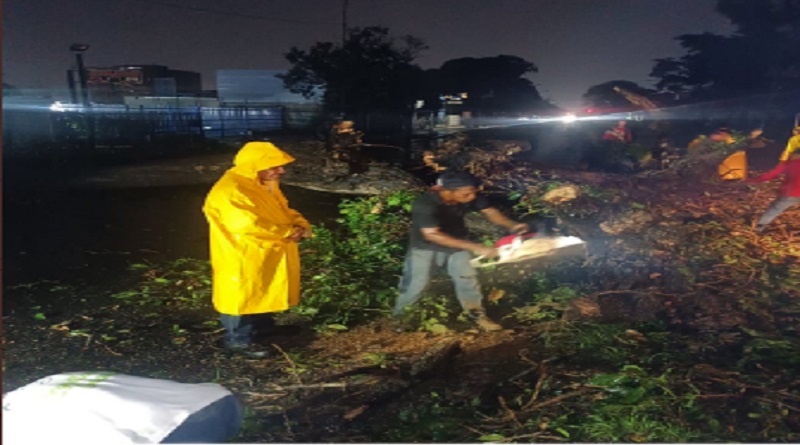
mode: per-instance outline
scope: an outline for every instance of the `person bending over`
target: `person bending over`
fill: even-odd
[[[530,230],[526,224],[513,221],[491,206],[486,198],[478,194],[478,180],[466,172],[448,171],[441,175],[434,186],[415,201],[412,207],[412,223],[402,277],[399,284],[399,293],[392,314],[396,321],[404,312],[405,308],[417,302],[428,284],[434,268],[445,268],[454,284],[456,295],[463,309],[468,312],[479,328],[485,331],[496,331],[503,328],[488,318],[483,307],[482,296],[475,268],[470,264],[473,254],[493,258],[498,256],[497,249],[467,239],[468,233],[464,218],[468,213],[479,211],[491,222],[513,232],[522,233]]]

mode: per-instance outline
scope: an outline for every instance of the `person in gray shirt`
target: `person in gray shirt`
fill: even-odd
[[[469,263],[475,254],[490,258],[498,257],[497,249],[467,239],[469,233],[465,223],[465,216],[472,212],[481,212],[489,221],[514,233],[523,233],[529,230],[528,225],[511,220],[491,205],[485,197],[478,194],[479,180],[468,173],[447,171],[441,175],[434,186],[415,201],[412,207],[412,224],[409,236],[409,246],[399,287],[399,293],[392,314],[397,319],[402,316],[406,307],[417,302],[428,284],[435,268],[445,267],[454,284],[456,295],[463,309],[468,312],[479,328],[485,331],[496,331],[503,328],[487,317],[482,302],[482,295],[475,268]]]

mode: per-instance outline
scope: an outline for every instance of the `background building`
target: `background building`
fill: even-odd
[[[149,96],[168,97],[191,96],[200,95],[202,88],[201,75],[196,72],[169,69],[166,65],[119,65],[107,68],[93,67],[85,67],[87,88],[91,102],[101,104],[123,104],[125,96]],[[72,75],[71,78],[78,79],[78,75]]]

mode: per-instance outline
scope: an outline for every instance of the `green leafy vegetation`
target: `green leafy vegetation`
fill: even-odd
[[[300,305],[292,311],[307,317],[320,327],[331,326],[348,326],[371,318],[388,310],[396,295],[395,289],[401,271],[410,221],[411,204],[416,197],[414,193],[401,191],[384,196],[377,196],[343,201],[340,205],[339,227],[332,229],[325,227],[315,227],[315,237],[302,245],[303,277],[304,287]]]
[[[797,436],[793,424],[796,396],[785,389],[793,383],[783,373],[796,366],[790,359],[778,365],[772,359],[791,346],[786,342],[758,342],[754,349],[744,351],[749,360],[736,363],[718,354],[730,340],[709,335],[699,338],[669,332],[659,325],[605,325],[593,323],[579,324],[556,322],[540,337],[544,347],[541,355],[549,358],[538,363],[537,376],[531,381],[499,386],[497,391],[504,402],[492,412],[482,411],[472,422],[482,434],[472,439],[505,442],[534,437],[557,441],[565,439],[576,442],[669,442],[677,443],[762,440],[768,437],[789,439]],[[759,347],[769,350],[766,360],[754,350]],[[760,369],[755,371],[750,360],[759,361]],[[695,347],[701,343],[709,346],[702,349]]]
[[[699,442],[788,440],[798,438],[795,425],[798,398],[792,377],[800,346],[796,328],[775,330],[796,309],[797,265],[786,259],[796,254],[797,246],[770,235],[757,239],[730,236],[730,223],[723,220],[705,220],[682,227],[680,235],[692,240],[676,244],[673,251],[681,259],[672,265],[686,291],[710,286],[750,320],[759,320],[754,326],[738,325],[720,329],[681,332],[666,319],[648,323],[577,322],[561,320],[573,300],[603,287],[589,276],[555,268],[520,272],[516,279],[488,292],[490,304],[532,339],[531,349],[536,351],[534,379],[512,383],[500,381],[485,395],[467,402],[431,393],[399,407],[392,425],[375,436],[387,441],[475,441],[508,443],[529,440],[556,442]],[[307,318],[319,331],[342,332],[386,313],[394,299],[404,253],[413,193],[401,192],[389,195],[343,201],[337,228],[315,227],[315,238],[302,244],[304,298],[293,312]],[[139,288],[114,295],[128,304],[151,306],[177,304],[193,307],[208,305],[208,263],[183,260],[160,267],[141,263],[132,267],[143,275]],[[579,214],[588,219],[608,214],[609,208],[642,210],[651,206],[630,199],[617,207],[618,192],[582,185],[580,200],[557,208],[537,198],[543,193],[569,183],[543,180],[539,189],[510,197],[518,199],[517,210],[530,213]],[[407,323],[432,335],[457,334],[466,320],[450,292],[434,287],[405,316]],[[280,371],[293,378],[306,378],[330,363],[316,362],[313,355],[289,351]],[[402,365],[402,357],[382,351],[361,352],[357,360],[385,371]],[[620,242],[608,254],[634,260],[647,251],[648,232],[634,249]],[[73,328],[69,336],[95,336],[110,345],[126,332],[91,332]],[[172,342],[181,345],[187,338],[186,326],[173,324]],[[642,295],[654,289],[633,289]],[[668,232],[658,232],[657,242]]]
[[[512,317],[521,322],[534,322],[554,320],[560,317],[563,312],[567,307],[567,303],[578,296],[578,291],[572,287],[561,286],[534,296],[534,303],[514,308],[514,312],[508,317]]]
[[[436,280],[420,301],[406,312],[410,333],[386,332],[380,322],[363,326],[386,313],[393,302],[405,252],[412,193],[406,192],[343,201],[337,227],[315,227],[315,238],[302,243],[303,297],[290,316],[301,316],[322,334],[303,338],[354,344],[347,352],[326,356],[312,348],[288,346],[273,358],[264,377],[215,358],[208,366],[216,381],[236,385],[260,409],[281,414],[270,419],[250,409],[244,435],[286,438],[285,431],[302,422],[302,415],[281,410],[296,400],[305,414],[307,398],[320,396],[314,410],[340,406],[348,414],[346,431],[358,431],[358,441],[423,442],[792,442],[800,439],[800,400],[796,370],[800,363],[798,246],[790,227],[755,236],[745,221],[758,211],[739,190],[728,195],[713,188],[667,205],[645,193],[579,184],[579,199],[557,205],[540,200],[544,193],[576,182],[540,176],[534,187],[509,194],[519,212],[552,215],[585,223],[594,251],[588,262],[531,268],[503,267],[481,270],[489,313],[510,330],[478,335],[460,309],[448,280]],[[111,307],[64,321],[44,303],[29,304],[20,313],[28,327],[52,332],[77,349],[129,359],[133,344],[163,340],[159,346],[202,350],[217,340],[219,328],[210,301],[210,269],[207,261],[185,259],[163,264],[135,264],[130,267],[140,280],[132,289],[114,292]],[[615,236],[595,228],[618,210],[652,213],[656,220]],[[410,375],[421,354],[453,341],[460,348],[430,375]],[[9,290],[27,295],[35,290],[55,299],[74,293],[76,287],[45,281],[18,285]],[[578,303],[592,304],[602,316],[609,306],[620,310],[610,318],[571,318]],[[635,319],[653,300],[660,311],[647,322]],[[355,406],[343,406],[352,397],[372,391],[379,395]],[[382,393],[376,388],[404,382],[403,391]],[[123,315],[137,322],[122,325]],[[335,389],[353,384],[345,393]]]

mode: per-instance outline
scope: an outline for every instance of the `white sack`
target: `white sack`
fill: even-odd
[[[232,393],[220,385],[211,383],[191,384],[105,372],[75,372],[48,376],[8,393],[3,397],[2,430],[2,444],[7,445],[36,444],[101,444],[105,445],[124,444],[158,443],[183,422],[190,415]]]

